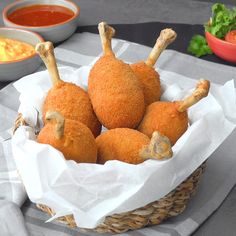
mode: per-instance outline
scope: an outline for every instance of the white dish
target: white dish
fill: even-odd
[[[75,31],[78,25],[78,18],[80,11],[79,7],[74,3],[70,1],[66,0],[36,0],[32,2],[32,0],[20,0],[8,5],[3,9],[3,13],[2,13],[5,26],[19,28],[28,30],[39,33],[44,39],[50,41],[54,43],[62,41],[70,37]],[[74,16],[68,20],[54,25],[44,26],[30,27],[32,26],[25,26],[16,24],[9,20],[8,15],[18,8],[20,8],[31,5],[38,5],[36,4],[58,5],[65,7],[73,11],[74,12]]]
[[[36,71],[40,65],[41,64],[41,60],[37,54],[33,55],[19,60],[7,62],[0,62],[0,81],[12,81],[20,78],[24,76],[32,73]],[[25,42],[35,46],[36,44],[44,41],[42,37],[36,33],[20,29],[10,28],[0,28],[0,36],[17,40]]]

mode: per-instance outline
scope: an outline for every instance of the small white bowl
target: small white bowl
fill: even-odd
[[[41,63],[41,60],[39,56],[35,53],[34,55],[29,56],[22,59],[6,62],[0,62],[0,81],[12,81],[20,78],[24,76],[32,73],[36,71],[39,67]],[[20,29],[10,28],[0,28],[0,36],[2,37],[9,38],[25,42],[30,44],[34,46],[38,43],[43,42],[44,40],[41,36],[33,32],[28,31]]]
[[[6,6],[3,10],[3,21],[6,27],[12,27],[24,29],[39,33],[44,39],[52,42],[55,43],[62,41],[68,38],[74,33],[77,28],[78,24],[78,17],[80,12],[80,8],[74,3],[72,1],[66,0],[33,0],[35,1],[29,0],[20,0]],[[67,8],[73,11],[75,15],[68,20],[60,23],[47,26],[36,26],[38,27],[26,26],[16,24],[9,20],[8,15],[17,9],[20,8],[32,5],[39,5],[37,4],[42,5],[59,5]]]

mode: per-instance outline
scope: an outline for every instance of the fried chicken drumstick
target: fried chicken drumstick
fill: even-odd
[[[188,116],[187,109],[208,95],[209,90],[210,86],[210,82],[206,80],[200,80],[195,89],[193,93],[182,101],[169,102],[165,101],[161,101],[155,102],[151,104],[147,107],[146,112],[143,119],[138,128],[139,131],[145,134],[150,137],[154,131],[157,131],[169,138],[172,145],[177,141],[188,128]]]
[[[140,81],[143,87],[145,102],[146,106],[156,101],[160,100],[161,92],[160,77],[157,71],[153,68],[156,62],[160,55],[167,46],[175,40],[176,36],[176,32],[171,29],[166,29],[162,30],[149,56],[145,62],[143,61],[133,64],[130,65],[133,71],[136,75],[137,77]]]
[[[89,129],[90,128],[95,137],[99,135],[101,131],[101,125],[96,116],[93,110],[92,105],[87,92],[78,86],[72,83],[65,82],[60,79],[55,59],[53,46],[51,42],[44,42],[36,45],[36,50],[44,62],[47,68],[51,78],[53,86],[49,91],[43,105],[43,118],[45,122],[45,118],[46,112],[51,110],[58,111],[67,119],[70,119],[79,121],[86,125]]]
[[[147,159],[159,159],[168,158],[172,157],[172,153],[171,146],[170,142],[168,138],[159,134],[158,132],[154,132],[151,139],[147,136],[136,130],[131,129],[127,128],[116,128],[103,133],[96,138],[96,142],[98,150],[98,163],[103,164],[109,160],[117,160],[125,162],[132,164],[137,164],[141,163]]]
[[[95,112],[100,122],[108,129],[123,127],[133,128],[137,127],[143,116],[145,108],[143,91],[140,83],[131,69],[129,65],[120,60],[117,59],[114,54],[111,47],[111,39],[116,31],[104,22],[98,24],[98,28],[101,39],[104,55],[100,57],[91,70],[89,75],[88,88],[88,92]]]
[[[40,132],[36,140],[40,143],[49,144],[63,153],[64,157],[68,160],[73,160],[82,163],[82,162],[89,163],[96,163],[97,159],[97,149],[94,136],[88,127],[87,127],[82,123],[74,120],[66,119],[58,112],[48,111],[45,117],[46,121],[45,125]]]

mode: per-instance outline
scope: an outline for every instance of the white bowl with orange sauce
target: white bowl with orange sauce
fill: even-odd
[[[20,0],[8,5],[4,8],[2,13],[5,26],[19,28],[28,30],[36,32],[40,34],[44,39],[55,43],[60,42],[70,37],[75,31],[78,25],[78,18],[80,11],[79,7],[76,4],[69,0]]]
[[[34,72],[38,69],[41,63],[41,60],[37,54],[34,49],[36,44],[45,41],[42,37],[36,33],[20,29],[9,28],[3,27],[5,28],[0,28],[0,81],[12,81]]]

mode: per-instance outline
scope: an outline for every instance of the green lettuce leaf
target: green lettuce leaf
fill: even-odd
[[[205,24],[205,30],[216,36],[217,38],[224,39],[225,35],[229,32],[236,29],[236,9],[235,7],[231,9],[226,8],[224,4],[218,3],[217,3],[212,6],[212,17],[211,17],[209,22]]]

